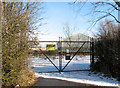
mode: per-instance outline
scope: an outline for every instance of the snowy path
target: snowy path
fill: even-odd
[[[85,71],[69,72],[65,72],[57,73],[59,72],[53,73],[39,73],[37,72],[44,71],[57,71],[55,67],[47,60],[45,60],[41,58],[31,58],[32,64],[31,64],[33,68],[36,73],[37,78],[38,77],[51,78],[64,80],[80,83],[84,83],[96,85],[101,86],[119,86],[118,83],[118,81],[116,79],[112,78],[108,78],[103,76],[103,74],[94,74],[89,71]],[[65,70],[67,71],[68,70],[76,70],[89,69],[90,62],[89,57],[90,56],[79,57],[78,56],[73,59],[73,60],[68,66]],[[58,59],[54,59],[56,60],[52,60],[56,65],[58,68]],[[63,66],[65,66],[65,64],[69,61],[64,59],[63,59]],[[58,58],[57,56],[56,58]]]

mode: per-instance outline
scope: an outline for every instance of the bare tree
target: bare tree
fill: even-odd
[[[68,49],[71,50],[72,44],[71,40],[72,42],[71,36],[72,38],[73,32],[74,30],[71,28],[70,28],[69,24],[66,24],[64,28],[63,28],[66,39],[65,41],[69,41],[70,42],[66,42],[68,43],[63,45],[68,46]]]
[[[109,1],[110,0],[98,2],[97,1],[95,2],[89,2],[89,0],[86,0],[86,2],[84,2],[80,0],[75,0],[73,5],[77,6],[79,11],[80,11],[84,8],[86,8],[86,6],[90,8],[90,11],[83,15],[91,15],[93,19],[91,20],[92,24],[90,28],[90,29],[95,26],[96,23],[103,19],[107,17],[112,17],[114,22],[115,21],[118,23],[120,23],[120,21],[119,17],[115,14],[114,15],[115,12],[118,13],[120,12],[120,7],[119,9],[120,5],[120,1],[118,0],[113,0],[113,2]],[[88,3],[91,5],[87,6],[87,4]]]
[[[119,48],[120,48],[119,44],[120,38],[118,36],[118,26],[114,23],[107,19],[106,21],[102,22],[101,22],[100,26],[98,30],[99,30],[99,34],[98,35],[99,39],[95,42],[95,56],[97,57],[96,59],[95,57],[96,61],[93,67],[93,70],[96,71],[100,72],[107,73],[108,76],[116,77],[119,81],[120,79],[119,75],[120,73],[120,67],[119,69],[120,61],[120,52]]]
[[[63,40],[68,41],[63,43],[63,47],[70,50],[71,52],[75,52],[79,49],[78,48],[83,44],[79,42],[72,42],[75,41],[82,41],[84,38],[84,41],[89,41],[89,37],[83,34],[77,33],[79,34],[73,35],[75,32],[75,28],[72,28],[68,25],[70,24],[66,24],[64,28],[63,27],[64,33],[66,38]],[[86,50],[90,47],[89,46],[87,43],[83,46],[85,47],[81,49],[81,51]]]

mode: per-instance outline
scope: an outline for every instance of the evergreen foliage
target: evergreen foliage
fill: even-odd
[[[103,22],[100,24],[99,33],[97,36],[97,38],[95,42],[95,50],[96,62],[93,67],[92,69],[95,71],[99,72],[103,72],[104,73],[108,76],[118,78],[116,79],[120,80],[120,39],[119,35],[118,26],[110,21],[108,20],[106,20],[103,24]]]

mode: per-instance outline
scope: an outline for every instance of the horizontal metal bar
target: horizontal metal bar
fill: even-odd
[[[85,42],[88,43],[92,41],[60,41],[63,42],[76,42],[83,43]],[[36,41],[39,42],[60,42],[58,41]],[[34,41],[28,41],[31,42],[36,42]]]
[[[90,69],[83,69],[79,70],[71,70],[61,71],[64,72],[68,72],[81,71],[90,71]],[[40,73],[56,73],[57,72],[58,74],[58,71],[44,71],[42,72],[37,72]]]
[[[44,53],[47,53],[47,54],[59,54],[59,52],[46,52],[46,51],[43,51]],[[78,52],[78,53],[91,53],[91,52]],[[70,54],[76,53],[75,52],[70,52]],[[64,55],[66,52],[63,52]],[[35,51],[39,51],[39,50],[35,50]],[[33,50],[34,51],[34,50]],[[39,53],[39,52],[38,52]]]
[[[79,71],[90,71],[90,69],[83,69],[79,70],[67,70],[62,72],[68,72]]]

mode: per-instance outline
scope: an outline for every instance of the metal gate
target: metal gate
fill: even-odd
[[[90,55],[90,65],[91,67],[94,63],[94,43],[92,38],[90,41],[62,41],[60,37],[59,41],[39,41],[39,42],[41,45],[41,46],[38,51],[37,51],[40,56],[44,57],[49,60],[49,62],[58,70],[56,71],[46,71],[49,72],[63,72],[78,71],[88,71],[91,69],[84,69],[80,70],[82,69],[77,70],[73,69],[75,70],[67,70],[65,71],[66,68],[75,57],[76,56],[86,55]],[[56,58],[51,56],[54,56],[52,55],[57,56],[59,64],[57,67],[56,64],[50,59],[52,58]],[[63,67],[62,63],[63,59],[64,59],[68,61]],[[42,46],[43,43],[44,47]]]

